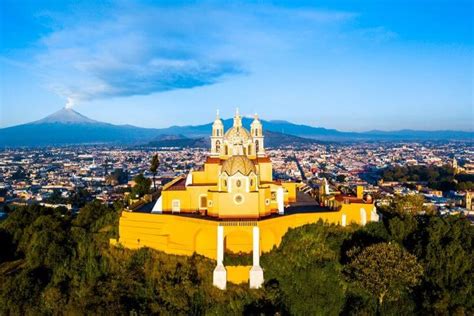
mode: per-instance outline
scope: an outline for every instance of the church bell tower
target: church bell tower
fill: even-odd
[[[217,109],[216,118],[212,126],[211,145],[211,156],[214,157],[219,157],[222,152],[224,136],[224,128],[223,123],[219,116],[219,112]]]
[[[263,130],[262,125],[259,119],[257,113],[256,115],[255,113],[253,122],[251,124],[251,135],[253,142],[253,146],[255,155],[260,156],[265,156]]]

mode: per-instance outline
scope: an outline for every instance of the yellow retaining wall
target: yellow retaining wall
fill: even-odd
[[[215,259],[216,254],[217,222],[203,219],[197,219],[180,216],[163,214],[136,213],[123,211],[120,219],[119,228],[119,243],[128,248],[134,249],[142,247],[148,247],[166,252],[166,253],[182,255],[191,255],[195,252],[210,258]]]
[[[373,204],[344,204],[340,211],[316,213],[302,213],[282,216],[258,221],[235,222],[224,222],[167,214],[154,214],[146,213],[122,212],[119,224],[119,243],[125,247],[135,249],[142,247],[148,247],[171,254],[182,255],[191,255],[195,253],[205,256],[211,259],[216,259],[217,227],[220,224],[224,226],[225,250],[235,253],[252,253],[252,229],[256,224],[260,229],[260,252],[267,252],[281,243],[282,238],[289,229],[316,222],[321,219],[330,223],[341,224],[343,213],[346,217],[346,224],[360,223],[362,219],[361,208],[365,209],[366,222],[370,222],[370,213],[373,208]],[[226,266],[228,281],[237,284],[248,282],[250,266]],[[117,244],[117,240],[111,239],[111,245]]]
[[[125,247],[133,249],[146,246],[172,254],[185,255],[191,255],[195,252],[212,259],[216,259],[216,251],[217,225],[221,222],[204,219],[166,214],[135,213],[123,211],[120,219],[119,228],[119,242]],[[359,224],[361,220],[361,208],[365,209],[366,222],[370,222],[370,213],[373,208],[373,204],[345,204],[340,211],[315,213],[302,213],[272,218],[253,222],[250,226],[227,226],[224,221],[225,229],[224,228],[226,250],[236,253],[251,251],[252,240],[251,225],[256,225],[260,226],[261,252],[267,252],[279,245],[283,236],[289,229],[316,222],[321,219],[330,223],[341,224],[343,214],[346,214],[346,225],[353,223]]]
[[[285,216],[277,217],[266,220],[259,221],[261,244],[260,245],[262,252],[269,252],[274,246],[278,247],[281,242],[282,238],[289,229],[299,227],[311,223],[315,223],[321,219],[330,223],[341,225],[342,219],[342,215],[346,214],[346,225],[350,225],[351,223],[360,224],[361,220],[360,209],[364,207],[366,214],[366,219],[368,223],[370,220],[370,213],[374,206],[370,204],[360,205],[362,204],[345,204],[340,211],[316,213],[301,213]]]
[[[252,266],[226,266],[225,268],[227,272],[227,281],[237,284],[248,283],[249,281],[249,275],[251,267]]]

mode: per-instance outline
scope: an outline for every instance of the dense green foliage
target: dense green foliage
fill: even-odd
[[[108,176],[107,174],[106,180],[110,183],[115,185],[126,184],[128,181],[128,172],[122,169],[118,168],[115,168]]]
[[[383,222],[363,226],[340,227],[320,222],[290,230],[284,237],[280,246],[262,256],[261,263],[265,271],[265,286],[260,290],[250,290],[247,285],[228,285],[228,290],[220,291],[212,286],[212,272],[216,263],[198,255],[189,257],[173,256],[145,248],[135,251],[109,246],[109,238],[115,238],[117,233],[118,211],[96,202],[88,203],[74,218],[63,208],[52,209],[38,206],[16,207],[10,213],[8,218],[0,223],[0,314],[84,314],[163,314],[183,315],[222,314],[360,315],[381,314],[385,315],[470,314],[474,313],[473,290],[473,247],[474,227],[463,217],[414,216],[409,213],[386,212]],[[390,292],[390,299],[380,301],[379,293],[368,291],[367,284],[375,284],[380,281]],[[375,277],[368,283],[354,276],[356,272]],[[386,280],[379,280],[382,271],[390,275]],[[395,275],[405,276],[393,281]],[[248,256],[241,263],[248,264]]]
[[[428,186],[431,188],[444,191],[455,190],[461,190],[474,189],[474,175],[464,174],[455,174],[454,169],[449,166],[444,166],[440,167],[434,166],[420,166],[416,165],[414,166],[395,166],[386,168],[381,171],[381,176],[384,181],[415,182],[427,182]]]
[[[150,193],[150,188],[152,181],[151,179],[147,178],[142,174],[137,174],[139,175],[135,176],[133,180],[134,180],[135,184],[132,189],[132,197],[135,198],[142,197],[146,194]]]
[[[423,268],[417,261],[416,257],[395,243],[378,243],[360,250],[356,248],[348,252],[351,261],[345,270],[348,281],[353,282],[369,293],[377,297],[379,305],[383,304],[384,300],[397,301],[406,289],[407,290],[419,283],[419,279],[423,272]]]
[[[297,229],[290,230],[284,238],[280,247],[275,249],[262,258],[262,265],[265,269],[267,285],[274,292],[281,309],[295,315],[337,315],[343,308],[345,297],[345,285],[341,274],[342,268],[340,262],[340,249],[344,239],[349,237],[351,231],[334,226],[327,226],[321,222],[313,225],[307,225]]]
[[[45,201],[45,202],[53,204],[62,204],[66,205],[69,204],[77,208],[83,207],[86,203],[92,200],[91,194],[84,188],[80,188],[75,191],[68,197],[64,197],[61,192],[61,190],[54,190],[51,194]]]
[[[383,210],[390,213],[396,214],[400,216],[404,217],[408,215],[416,215],[420,213],[432,214],[436,214],[437,212],[435,208],[428,205],[423,205],[426,201],[424,196],[420,194],[415,194],[411,195],[397,195],[392,198],[389,206],[384,206]]]
[[[252,257],[252,252],[245,253],[239,252],[241,253],[234,253],[229,251],[225,251],[223,264],[226,266],[250,266],[252,265],[253,255]]]

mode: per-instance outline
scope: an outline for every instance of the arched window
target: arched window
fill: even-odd
[[[259,151],[259,141],[257,140],[255,141],[255,145],[256,153],[260,152]]]
[[[216,152],[220,152],[220,142],[218,139],[215,144]]]
[[[258,129],[255,129],[255,136],[258,136]]]
[[[225,155],[228,155],[228,147],[229,146],[225,145]]]

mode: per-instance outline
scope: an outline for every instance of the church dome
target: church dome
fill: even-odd
[[[250,133],[243,127],[239,126],[235,126],[231,128],[225,133],[225,138],[230,141],[241,140],[244,142],[250,139]]]
[[[256,168],[254,164],[248,157],[240,155],[236,156],[233,156],[226,160],[222,165],[222,172],[224,172],[228,174],[226,175],[232,176],[237,173],[239,172],[244,175],[247,176],[252,172],[256,173]]]

